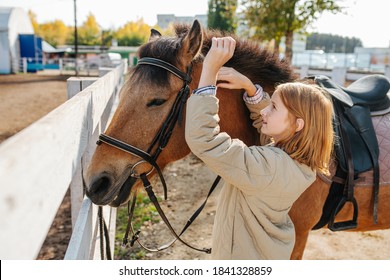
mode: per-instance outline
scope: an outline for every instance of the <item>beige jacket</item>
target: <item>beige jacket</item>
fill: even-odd
[[[289,259],[295,242],[295,235],[294,226],[288,214],[292,205],[305,189],[315,181],[315,172],[305,165],[300,164],[293,160],[284,152],[278,148],[267,146],[256,146],[248,147],[241,141],[237,139],[231,139],[229,135],[220,131],[218,112],[218,99],[212,95],[193,95],[187,101],[186,120],[186,140],[193,153],[201,159],[212,170],[223,178],[225,183],[220,192],[213,229],[212,254],[212,259]],[[265,105],[261,103],[254,105],[248,105],[252,119],[258,119],[260,110]],[[255,121],[257,128],[262,124]]]

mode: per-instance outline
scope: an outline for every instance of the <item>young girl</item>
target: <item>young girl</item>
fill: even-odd
[[[314,182],[317,172],[328,173],[328,165],[333,144],[332,111],[332,104],[317,87],[300,83],[290,83],[279,85],[273,94],[270,102],[260,86],[253,85],[248,78],[230,68],[219,68],[232,57],[235,47],[235,41],[231,37],[213,38],[210,50],[204,60],[203,67],[198,89],[194,91],[187,103],[186,118],[186,140],[193,153],[206,163],[208,167],[222,177],[225,183],[220,192],[213,230],[212,259],[289,259],[293,249],[295,240],[294,226],[288,214],[292,205],[305,190]],[[256,127],[261,128],[261,132],[273,139],[273,144],[265,146],[247,146],[239,139],[231,139],[229,135],[220,131],[218,123],[218,100],[215,95],[217,78],[226,82],[217,86],[228,88],[242,88],[246,90],[244,97]]]

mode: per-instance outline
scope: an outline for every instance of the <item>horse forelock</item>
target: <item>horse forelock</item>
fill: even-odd
[[[138,54],[139,58],[147,57],[151,57],[155,58],[160,59],[171,64],[175,66],[179,66],[179,51],[181,47],[181,42],[180,38],[174,37],[161,37],[154,41],[147,43],[140,47]],[[137,65],[133,70],[131,74],[134,79],[146,81],[153,84],[161,86],[162,85],[168,85],[169,82],[168,77],[168,72],[162,68],[148,65]]]
[[[176,23],[174,26],[174,31],[177,37],[184,37],[189,31],[191,27],[189,24],[183,23]]]

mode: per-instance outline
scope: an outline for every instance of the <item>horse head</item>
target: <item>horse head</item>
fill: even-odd
[[[140,64],[132,69],[126,82],[121,91],[119,105],[105,134],[144,151],[148,150],[174,105],[177,96],[183,86],[183,80],[162,67],[145,64]],[[97,147],[87,171],[85,179],[87,196],[96,204],[101,205],[109,204],[115,206],[125,203],[129,197],[129,191],[134,184],[138,184],[136,178],[130,177],[131,169],[139,174],[150,171],[151,166],[138,157],[104,143]],[[175,67],[183,73],[187,72],[193,61],[199,54],[202,46],[203,34],[199,22],[195,21],[191,28],[174,37],[164,37],[157,31],[152,29],[149,41],[141,47],[138,54],[140,59],[145,58],[154,58],[166,62]],[[190,152],[184,138],[184,125],[176,125],[174,130],[166,147],[167,152],[162,152],[158,159],[158,165],[162,168],[169,162],[182,158]],[[197,68],[191,72],[197,76]],[[153,154],[153,150],[148,152]],[[191,87],[195,86],[192,82]]]
[[[176,26],[176,35],[172,37],[164,37],[157,31],[152,29],[149,42],[140,47],[138,54],[141,62],[131,70],[128,78],[121,91],[119,105],[105,134],[109,137],[148,153],[155,153],[154,140],[160,132],[176,103],[178,97],[188,84],[190,90],[197,88],[204,56],[210,47],[212,37],[219,37],[225,35],[218,31],[202,30],[198,21],[194,21],[192,26],[182,25]],[[103,142],[97,148],[85,176],[86,194],[95,204],[104,205],[118,206],[128,201],[131,188],[139,186],[139,180],[131,174],[155,173],[150,164],[140,160],[140,157],[111,146]],[[247,76],[255,83],[261,84],[266,91],[272,93],[276,84],[282,82],[293,80],[292,69],[288,63],[279,60],[277,56],[260,47],[256,43],[236,38],[236,49],[233,57],[226,65],[234,68]],[[258,144],[258,134],[251,124],[248,111],[243,102],[238,90],[218,89],[218,96],[220,103],[220,128],[234,138],[239,138],[249,145]],[[184,137],[184,121],[175,125],[168,143],[157,159],[157,165],[162,169],[169,163],[184,157],[190,153]],[[185,76],[191,73],[191,82]],[[155,65],[157,59],[159,65]]]

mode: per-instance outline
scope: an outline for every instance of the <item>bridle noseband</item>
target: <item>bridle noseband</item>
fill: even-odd
[[[154,204],[161,217],[176,239],[156,249],[152,249],[148,248],[139,242],[138,237],[139,232],[134,232],[131,222],[135,205],[136,196],[138,196],[134,190],[132,199],[128,202],[128,224],[126,233],[123,241],[123,245],[127,245],[129,231],[131,230],[133,234],[132,240],[130,241],[131,247],[136,240],[144,249],[155,252],[166,249],[173,244],[177,239],[187,246],[195,250],[210,253],[211,249],[204,248],[200,249],[186,243],[180,237],[189,226],[196,218],[205,206],[208,198],[220,180],[217,178],[210,190],[208,196],[204,202],[188,221],[180,234],[177,234],[169,222],[158,202],[147,176],[155,169],[161,181],[164,191],[164,198],[167,199],[167,186],[161,170],[157,163],[157,158],[168,143],[174,128],[177,122],[181,123],[181,116],[190,91],[189,85],[192,79],[191,77],[192,67],[188,66],[186,74],[171,64],[159,59],[149,57],[145,57],[138,60],[138,65],[149,65],[162,68],[168,71],[179,78],[184,81],[184,83],[177,96],[169,114],[162,125],[159,131],[154,138],[149,148],[145,151],[126,143],[105,134],[100,135],[97,144],[104,143],[140,158],[141,160],[132,165],[130,176],[142,180],[145,189],[150,199]],[[146,173],[138,174],[135,171],[135,167],[144,162],[149,163],[153,168]],[[122,187],[121,192],[126,192],[130,193],[129,186]],[[150,153],[154,150],[153,154]]]

